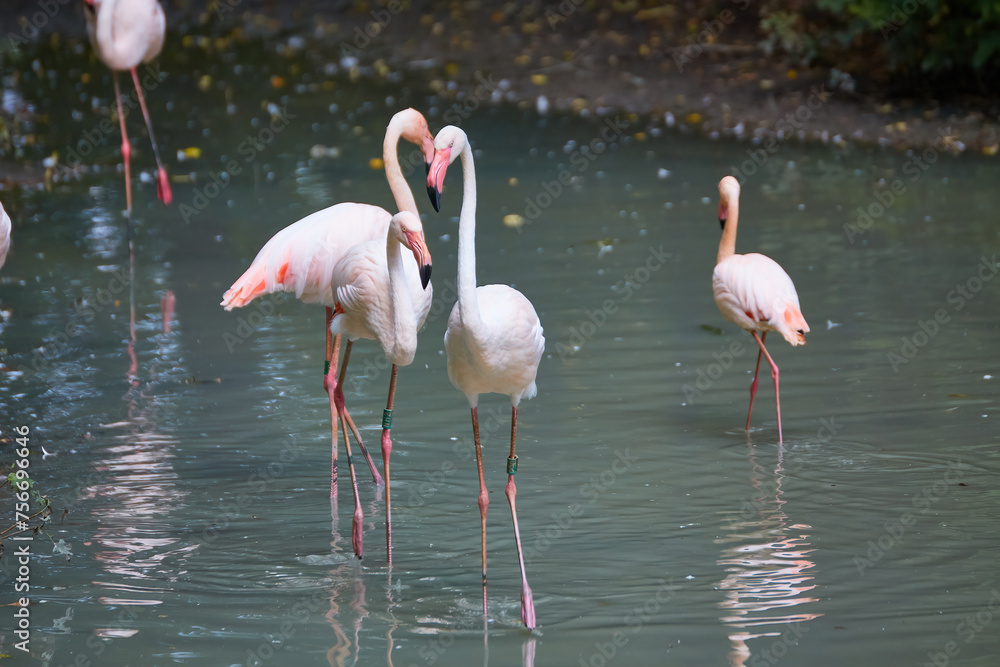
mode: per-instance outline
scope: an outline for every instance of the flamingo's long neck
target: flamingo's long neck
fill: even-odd
[[[417,342],[417,325],[407,285],[402,254],[403,247],[395,236],[392,226],[390,226],[386,245],[387,262],[390,286],[390,310],[392,321],[390,335],[392,340],[379,340],[391,362],[403,365],[409,365],[416,350]]]
[[[394,118],[387,128],[383,146],[383,160],[385,173],[398,211],[407,211],[419,216],[414,197],[402,173],[398,158],[398,145],[402,132],[401,128]]]
[[[735,254],[739,207],[738,197],[729,197],[727,204],[727,214],[720,242],[717,258],[717,264]]]
[[[472,149],[466,141],[461,153],[463,172],[463,201],[460,216],[458,250],[458,300],[462,322],[465,327],[473,330],[479,328],[482,323],[477,297],[475,234],[476,219],[476,181]]]

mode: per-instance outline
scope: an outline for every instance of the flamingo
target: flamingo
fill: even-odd
[[[160,200],[167,205],[171,203],[172,195],[167,174],[160,157],[144,95],[136,68],[141,63],[148,63],[160,54],[165,36],[165,19],[163,11],[157,0],[83,0],[90,41],[98,56],[112,71],[118,115],[122,137],[122,153],[125,171],[127,212],[131,214],[130,145],[126,128],[121,92],[118,80],[118,71],[130,71],[151,143],[157,167],[157,193]]]
[[[11,242],[11,221],[0,202],[0,269],[5,263]]]
[[[426,289],[430,282],[431,262],[419,217],[408,211],[401,211],[391,218],[386,241],[374,240],[351,247],[332,269],[332,281],[338,306],[330,328],[334,335],[347,335],[349,343],[359,338],[377,340],[392,367],[387,407],[383,417],[383,462],[386,485],[387,531],[387,558],[391,563],[391,542],[389,468],[391,413],[399,367],[411,364],[416,351],[418,323],[407,275],[399,248],[400,244],[412,251],[418,267],[421,289]],[[355,553],[361,554],[361,525],[362,517],[356,484],[352,478],[355,497],[355,510],[353,531]],[[341,385],[347,361],[347,356],[341,371]],[[344,424],[344,436],[347,441],[347,432]]]
[[[363,453],[376,486],[385,483],[376,468],[344,403],[343,385],[352,345],[349,338],[338,379],[337,364],[340,354],[341,337],[331,331],[335,308],[340,309],[333,279],[334,268],[351,248],[375,240],[384,241],[390,226],[391,215],[380,207],[355,203],[341,203],[314,213],[280,230],[263,246],[250,266],[225,294],[221,303],[227,310],[244,306],[261,295],[277,292],[292,292],[305,303],[319,303],[326,306],[326,358],[324,372],[324,388],[329,396],[331,419],[331,499],[336,499],[338,421],[342,420],[351,430]],[[396,113],[388,124],[383,144],[384,169],[398,209],[417,215],[416,203],[399,166],[397,147],[401,138],[420,146],[428,166],[434,154],[433,139],[423,115],[411,108]],[[417,286],[420,270],[416,262],[408,261],[408,254],[404,259],[408,274],[412,276],[410,297],[418,327],[423,325],[431,306],[433,288]],[[397,374],[394,366],[390,382],[389,415],[384,415],[382,439],[384,470],[388,481],[388,457],[391,450],[391,413]],[[388,486],[386,486],[387,556],[391,561],[391,521]],[[355,497],[357,492],[353,463],[347,441],[348,460]],[[355,554],[361,558],[360,530],[355,535]],[[361,510],[356,502],[356,513]]]
[[[435,158],[428,171],[428,191],[435,209],[439,209],[441,191],[447,168],[460,154],[463,168],[463,199],[460,218],[458,254],[458,298],[449,318],[445,339],[449,377],[453,385],[466,395],[470,406],[480,486],[479,501],[481,517],[483,594],[484,619],[487,613],[486,570],[486,517],[489,501],[484,479],[477,410],[479,394],[493,392],[509,395],[512,406],[510,452],[507,461],[508,480],[505,491],[510,506],[522,582],[521,618],[529,630],[537,626],[532,593],[527,580],[515,506],[517,458],[515,454],[517,407],[522,398],[530,399],[537,394],[536,373],[544,348],[543,329],[531,302],[518,291],[506,285],[476,286],[475,223],[476,189],[473,156],[466,134],[456,126],[446,126],[435,137]]]
[[[752,334],[760,349],[758,355],[754,378],[750,387],[750,402],[745,430],[749,430],[752,407],[757,388],[757,379],[762,354],[771,366],[776,395],[776,406],[779,436],[779,444],[783,444],[779,390],[779,369],[765,346],[764,340],[769,331],[776,331],[792,346],[806,344],[804,333],[811,331],[801,311],[798,297],[792,280],[776,261],[760,253],[735,254],[739,204],[740,185],[734,177],[726,176],[719,183],[720,199],[718,217],[723,230],[713,276],[713,286],[715,302],[724,317]]]

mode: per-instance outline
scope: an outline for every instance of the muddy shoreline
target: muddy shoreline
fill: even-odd
[[[613,112],[637,114],[644,132],[653,128],[699,134],[711,138],[732,137],[748,143],[747,155],[789,141],[826,143],[840,147],[875,146],[919,155],[943,152],[995,155],[1000,147],[1000,126],[993,106],[984,100],[943,104],[933,101],[887,100],[859,91],[858,82],[832,69],[790,67],[775,56],[767,55],[736,11],[697,24],[693,32],[679,16],[651,26],[625,14],[599,17],[577,9],[572,0],[552,4],[532,3],[506,4],[490,10],[485,3],[406,3],[391,0],[372,7],[330,0],[311,3],[307,9],[265,0],[217,0],[213,12],[191,3],[164,3],[168,14],[168,48],[185,48],[202,37],[259,45],[277,59],[294,54],[356,77],[383,78],[396,71],[421,80],[442,99],[474,106],[503,103],[592,117]],[[71,0],[43,19],[38,1],[15,0],[0,10],[5,51],[15,42],[27,54],[44,40],[70,43],[85,39],[81,9]],[[43,165],[0,159],[3,181],[35,182],[44,172]]]

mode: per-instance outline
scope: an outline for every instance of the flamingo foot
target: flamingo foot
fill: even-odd
[[[523,622],[528,630],[533,630],[536,626],[536,619],[532,591],[526,581],[522,584],[521,603],[521,614]]]

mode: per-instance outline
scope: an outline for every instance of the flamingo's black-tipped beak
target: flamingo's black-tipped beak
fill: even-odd
[[[718,212],[718,217],[721,228],[724,229],[726,221],[728,214],[728,207],[724,206],[722,201],[720,201]]]
[[[427,190],[431,202],[436,211],[440,212],[440,205],[441,197],[445,175],[450,162],[451,152],[451,147],[437,150],[432,161],[428,166]]]
[[[416,260],[423,290],[427,288],[430,282],[432,267],[432,259],[426,245],[423,233],[415,231],[405,231],[408,244]]]
[[[436,212],[440,212],[440,202],[441,194],[439,190],[434,186],[428,184],[427,191],[432,205]],[[429,165],[428,168],[429,171]]]

